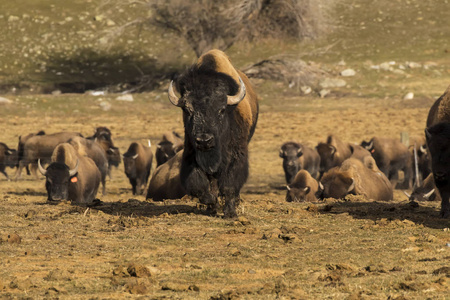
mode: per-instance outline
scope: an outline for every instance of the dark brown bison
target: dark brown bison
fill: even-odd
[[[153,199],[153,201],[162,201],[166,199],[179,199],[186,195],[187,193],[184,187],[182,186],[180,176],[180,172],[183,155],[183,149],[173,157],[163,164],[158,167],[153,174],[149,184],[146,199]]]
[[[27,135],[23,136],[19,136],[17,161],[16,162],[16,166],[19,167],[19,161],[22,160],[24,152],[24,145],[27,140],[32,137],[38,135],[45,135],[45,132],[41,130],[42,131],[40,131],[36,133],[31,133]],[[32,172],[34,176],[36,179],[37,177],[37,164],[31,164],[26,166],[27,175],[31,175]],[[30,171],[29,165],[30,166],[31,166],[31,173]]]
[[[363,141],[361,145],[370,152],[375,160],[378,167],[389,179],[393,187],[398,187],[404,189],[408,189],[412,188],[412,165],[411,161],[412,159],[411,154],[406,146],[397,139],[389,138],[374,137],[368,142]],[[402,185],[398,186],[397,185],[399,178],[399,171],[403,171],[404,175],[404,179]]]
[[[56,133],[43,135],[35,135],[30,137],[24,142],[23,147],[23,156],[20,158],[18,168],[14,177],[15,181],[20,178],[23,168],[30,164],[35,165],[37,164],[38,158],[41,162],[41,164],[46,163],[50,163],[50,159],[54,150],[58,144],[66,142],[71,138],[77,136],[83,136],[79,133],[75,132],[60,132]],[[37,174],[35,174],[36,180],[37,178]]]
[[[316,150],[302,144],[294,142],[285,142],[281,147],[279,152],[279,156],[283,159],[283,167],[285,174],[286,183],[288,184],[291,183],[298,172],[303,169],[308,171],[312,177],[317,178],[319,170],[320,164],[320,157]]]
[[[350,157],[352,154],[351,149],[349,144],[341,141],[340,139],[333,135],[328,135],[326,143],[320,142],[316,147],[317,152],[319,153],[320,159],[320,177],[327,171],[334,167],[341,165],[343,161]]]
[[[308,171],[304,170],[300,170],[296,175],[294,179],[287,187],[286,202],[312,202],[317,201],[316,195],[322,195],[322,187],[320,183],[314,178],[311,175]]]
[[[5,143],[0,143],[0,172],[4,174],[6,176],[7,180],[11,180],[5,170],[6,168],[7,167],[13,168],[16,166],[17,158],[17,150],[9,148]]]
[[[155,154],[157,165],[158,166],[166,162],[178,152],[182,150],[184,146],[184,142],[177,132],[169,132],[164,134],[162,140],[158,143],[157,148]]]
[[[143,145],[140,143],[133,142],[129,147],[126,153],[123,154],[123,158],[124,166],[125,173],[129,180],[132,187],[133,195],[139,195],[143,193],[146,187],[151,170],[153,158],[153,154],[151,150],[150,140],[148,146]]]
[[[367,199],[380,200],[393,200],[393,189],[391,183],[384,174],[377,167],[376,163],[372,157],[366,157],[363,162],[354,158],[350,158],[344,161],[340,167],[334,167],[324,174],[321,180],[323,187],[323,197],[325,198],[332,197],[330,198],[343,199],[347,194],[362,195]]]
[[[108,160],[108,174],[110,178],[111,176],[111,167],[113,166],[117,168],[121,162],[121,157],[119,148],[115,147],[113,141],[112,141],[110,132],[105,131],[100,133],[96,136],[94,136],[94,141],[99,144],[99,146],[103,149]]]
[[[176,96],[172,83],[169,87],[169,98],[171,103],[183,109],[183,119],[185,131],[185,143],[181,168],[181,181],[188,194],[199,198],[202,203],[207,205],[215,212],[219,196],[224,198],[225,205],[223,211],[226,218],[237,216],[236,207],[240,199],[240,191],[247,179],[249,174],[248,151],[248,144],[255,130],[258,116],[258,104],[257,97],[248,79],[244,73],[235,69],[226,54],[219,50],[211,50],[200,57],[197,62],[178,78],[176,84],[176,90],[180,93],[180,97]]]
[[[441,201],[441,198],[438,192],[434,182],[433,174],[429,174],[429,176],[423,180],[423,183],[419,186],[415,186],[411,194],[404,192],[410,201]]]
[[[106,139],[111,140],[111,138],[112,134],[110,129],[106,127],[102,126],[96,128],[94,134],[91,136],[87,137],[87,139],[93,140],[96,138],[101,137],[99,136],[106,137]]]
[[[51,163],[45,170],[41,165],[39,160],[38,163],[39,170],[46,178],[46,187],[49,201],[69,200],[77,204],[92,204],[97,193],[101,178],[100,172],[93,160],[86,156],[79,156],[74,148],[69,143],[62,143],[55,148],[51,158]]]
[[[106,193],[106,176],[109,170],[108,165],[108,161],[105,153],[103,149],[100,145],[93,140],[82,138],[84,137],[73,137],[67,142],[72,145],[77,152],[79,156],[87,156],[92,159],[98,168],[101,174],[102,194],[105,195]]]
[[[426,144],[426,140],[425,136],[411,136],[409,140],[409,148],[411,159],[411,166],[414,186],[421,186],[421,181],[428,177],[431,172],[431,163],[428,152]]]

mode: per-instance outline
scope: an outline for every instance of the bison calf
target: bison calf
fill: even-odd
[[[125,173],[129,180],[132,187],[133,195],[139,194],[138,195],[142,194],[146,186],[151,170],[153,158],[153,154],[151,150],[151,145],[149,140],[149,146],[145,146],[140,143],[135,142],[130,145],[126,153],[124,153],[123,158]]]
[[[290,183],[287,187],[286,201],[289,202],[305,202],[303,201],[312,202],[317,201],[316,196],[322,192],[322,188],[320,184],[311,175],[308,171],[304,170],[300,170],[296,175],[292,183]]]
[[[392,186],[387,178],[377,167],[375,162],[372,157],[366,157],[363,162],[355,158],[351,158],[344,161],[340,167],[336,167],[325,173],[321,181],[323,185],[323,197],[325,198],[329,197],[339,199],[343,199],[347,194],[364,195],[367,199],[380,200],[393,200],[393,191]]]
[[[286,142],[281,146],[280,150],[279,155],[283,160],[283,167],[285,174],[286,183],[288,184],[292,182],[297,173],[301,170],[306,170],[313,176],[311,177],[317,178],[318,173],[320,164],[320,157],[316,150],[304,145],[294,142]]]
[[[69,143],[64,143],[57,146],[53,152],[50,165],[45,170],[41,165],[38,159],[38,166],[39,170],[46,178],[46,187],[49,201],[70,200],[74,203],[79,204],[92,204],[97,193],[101,178],[100,172],[92,159],[85,156],[78,156],[76,151]]]

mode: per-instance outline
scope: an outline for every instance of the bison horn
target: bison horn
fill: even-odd
[[[291,189],[288,184],[286,187],[289,192]]]
[[[435,192],[435,189],[433,189],[422,197],[424,197],[424,198],[428,200],[431,195]]]
[[[151,147],[151,142],[149,138],[148,142],[148,146]]]
[[[332,155],[336,152],[336,148],[334,146],[330,145],[329,146],[330,150],[331,148],[331,155]]]
[[[173,86],[173,81],[171,81],[169,86],[168,93],[169,99],[172,104],[176,106],[181,106],[180,99],[181,98],[177,97],[174,91]]]
[[[427,153],[427,151],[426,147],[423,146],[425,145],[421,145],[420,147],[420,151],[423,153]]]
[[[47,170],[45,170],[42,166],[40,162],[40,159],[38,159],[38,168],[41,174],[45,176],[46,176],[47,172]]]
[[[405,191],[402,192],[408,197],[409,200],[411,197],[412,196]]]
[[[78,171],[79,164],[79,160],[77,158],[77,162],[76,165],[74,169],[69,170],[69,176],[72,177],[76,175]]]
[[[139,154],[136,154],[131,158],[136,159],[139,155]]]
[[[240,86],[239,90],[237,94],[233,96],[228,96],[227,99],[227,105],[236,105],[241,101],[243,100],[246,95],[246,88],[244,83],[240,77],[239,78]]]

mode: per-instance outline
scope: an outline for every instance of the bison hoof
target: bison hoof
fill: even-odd
[[[448,210],[441,210],[441,213],[440,214],[442,218],[444,218],[449,219],[450,217],[450,211]]]
[[[237,216],[237,214],[234,208],[226,207],[224,210],[224,218],[228,218],[226,219],[232,218],[236,218]]]

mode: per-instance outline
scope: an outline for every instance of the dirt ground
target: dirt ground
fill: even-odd
[[[427,113],[434,99],[418,98],[412,100],[335,97],[321,99],[309,97],[292,97],[262,101],[258,126],[250,147],[251,175],[242,192],[243,202],[239,209],[239,219],[230,220],[205,215],[202,207],[193,199],[172,200],[159,203],[147,202],[143,196],[133,196],[121,163],[107,182],[107,196],[98,195],[102,205],[90,208],[73,206],[68,203],[53,205],[47,204],[43,177],[37,181],[26,175],[19,181],[8,181],[0,177],[0,297],[6,299],[122,299],[126,298],[163,299],[448,299],[450,283],[450,221],[439,218],[439,203],[430,202],[411,205],[401,191],[395,191],[395,200],[390,202],[375,201],[353,197],[343,200],[328,199],[317,203],[285,203],[284,177],[278,150],[283,141],[297,140],[315,145],[332,132],[345,141],[358,143],[375,135],[397,137],[404,131],[410,134],[422,134]],[[78,131],[87,136],[91,134],[96,126],[108,126],[112,131],[114,141],[123,154],[131,142],[151,140],[155,146],[164,131],[175,130],[182,133],[181,111],[169,103],[163,90],[134,96],[134,102],[117,101],[118,94],[99,97],[85,95],[46,95],[13,97],[13,104],[1,106],[2,141],[15,148],[18,136],[43,129],[49,133],[65,130]],[[105,112],[102,102],[110,104],[111,108]],[[11,176],[15,170],[6,169]]]

